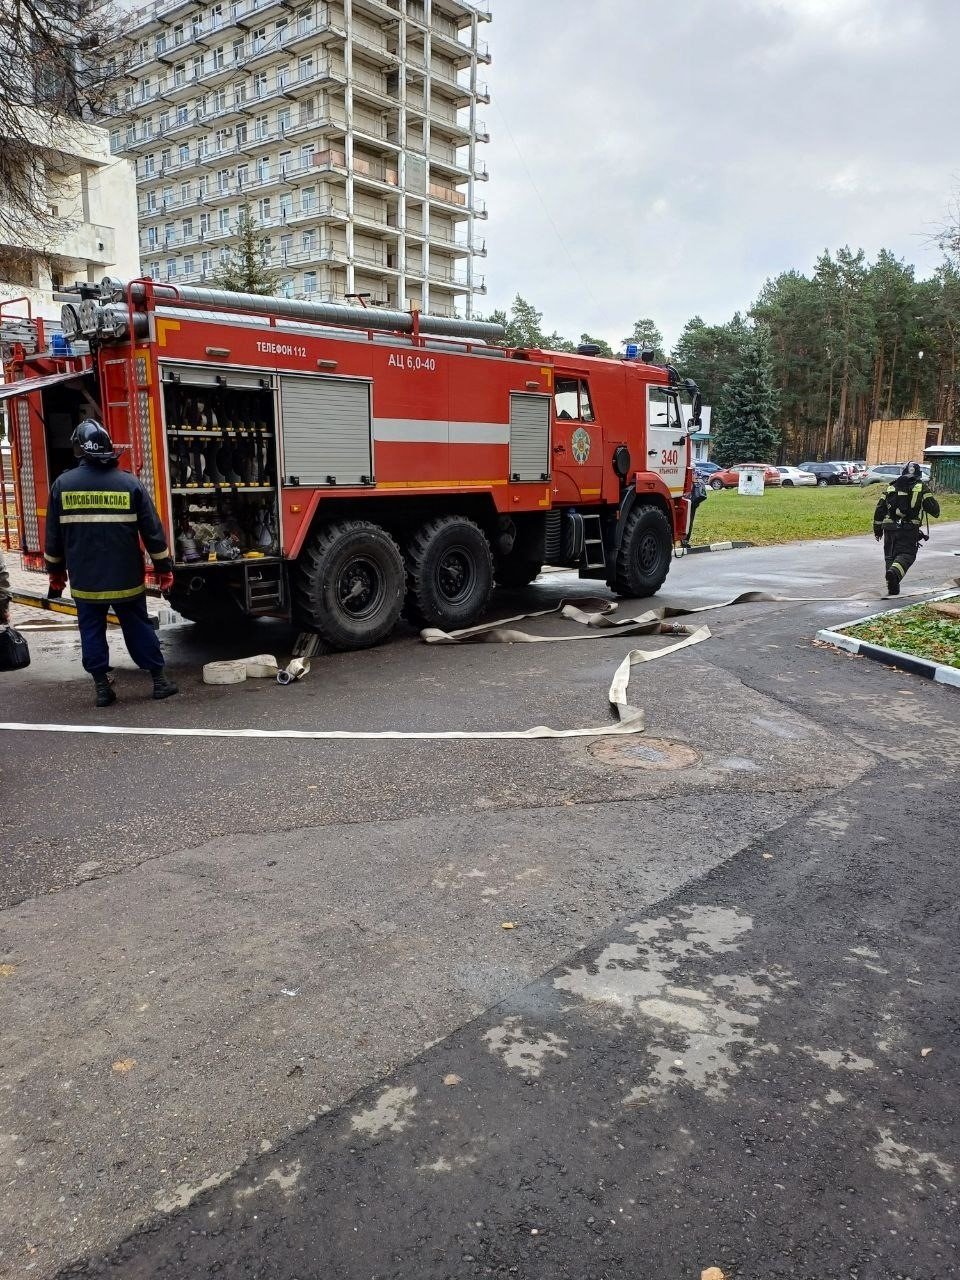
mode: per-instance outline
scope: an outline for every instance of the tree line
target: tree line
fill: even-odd
[[[944,440],[960,440],[957,345],[960,321],[960,238],[954,230],[941,240],[949,256],[929,280],[916,280],[915,269],[884,249],[871,264],[862,250],[842,249],[820,255],[810,276],[791,270],[768,280],[748,312],[711,326],[695,315],[685,325],[669,354],[654,320],[642,317],[625,340],[653,345],[657,362],[668,360],[700,386],[706,404],[712,405],[712,456],[722,463],[750,459],[774,461],[864,457],[871,420],[917,416],[945,424]],[[509,311],[485,317],[505,324],[504,344],[574,351],[577,344],[556,333],[543,333],[541,312],[518,295]],[[613,354],[608,343],[583,333],[579,342],[596,342],[603,354]]]

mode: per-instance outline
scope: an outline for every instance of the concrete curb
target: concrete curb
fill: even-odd
[[[815,634],[817,640],[852,654],[867,658],[949,686],[960,688],[960,669],[857,639],[832,629],[822,629]],[[867,615],[844,624],[845,629],[883,617],[903,611],[903,609],[894,609]],[[940,600],[957,599],[960,592],[950,591],[902,608],[907,608],[919,603],[932,603]]]
[[[681,555],[693,554],[706,552],[721,551],[754,547],[756,544],[746,541],[723,541],[715,543],[705,544],[681,549]]]

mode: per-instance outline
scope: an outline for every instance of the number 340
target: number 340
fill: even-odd
[[[676,466],[679,462],[679,451],[675,449],[671,450],[665,449],[661,449],[661,466]]]

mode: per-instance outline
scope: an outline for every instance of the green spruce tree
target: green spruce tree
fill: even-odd
[[[757,325],[745,336],[739,366],[724,387],[721,396],[721,419],[712,452],[715,460],[725,465],[741,462],[774,462],[780,442],[780,433],[776,423],[778,399],[774,384],[769,332],[765,325]]]
[[[268,264],[262,242],[257,235],[257,223],[250,213],[249,206],[245,205],[240,210],[234,230],[239,242],[231,247],[229,259],[220,265],[213,277],[213,283],[219,288],[233,292],[243,292],[264,295],[273,295],[277,288],[277,277]]]

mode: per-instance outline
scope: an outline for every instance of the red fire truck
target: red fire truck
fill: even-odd
[[[289,616],[339,650],[369,646],[389,635],[403,610],[415,623],[450,629],[470,625],[483,614],[496,583],[514,587],[530,583],[544,564],[570,566],[632,598],[656,593],[668,573],[673,545],[689,528],[692,475],[688,432],[700,417],[697,387],[633,348],[622,359],[602,359],[588,346],[573,354],[494,346],[502,331],[496,325],[403,312],[174,286],[145,279],[76,287],[76,299],[63,306],[62,331],[48,347],[40,321],[0,319],[14,468],[19,537],[25,566],[42,572],[45,509],[52,480],[74,463],[69,436],[82,417],[99,417],[156,502],[176,557],[172,606],[191,621],[228,623],[242,616]]]

